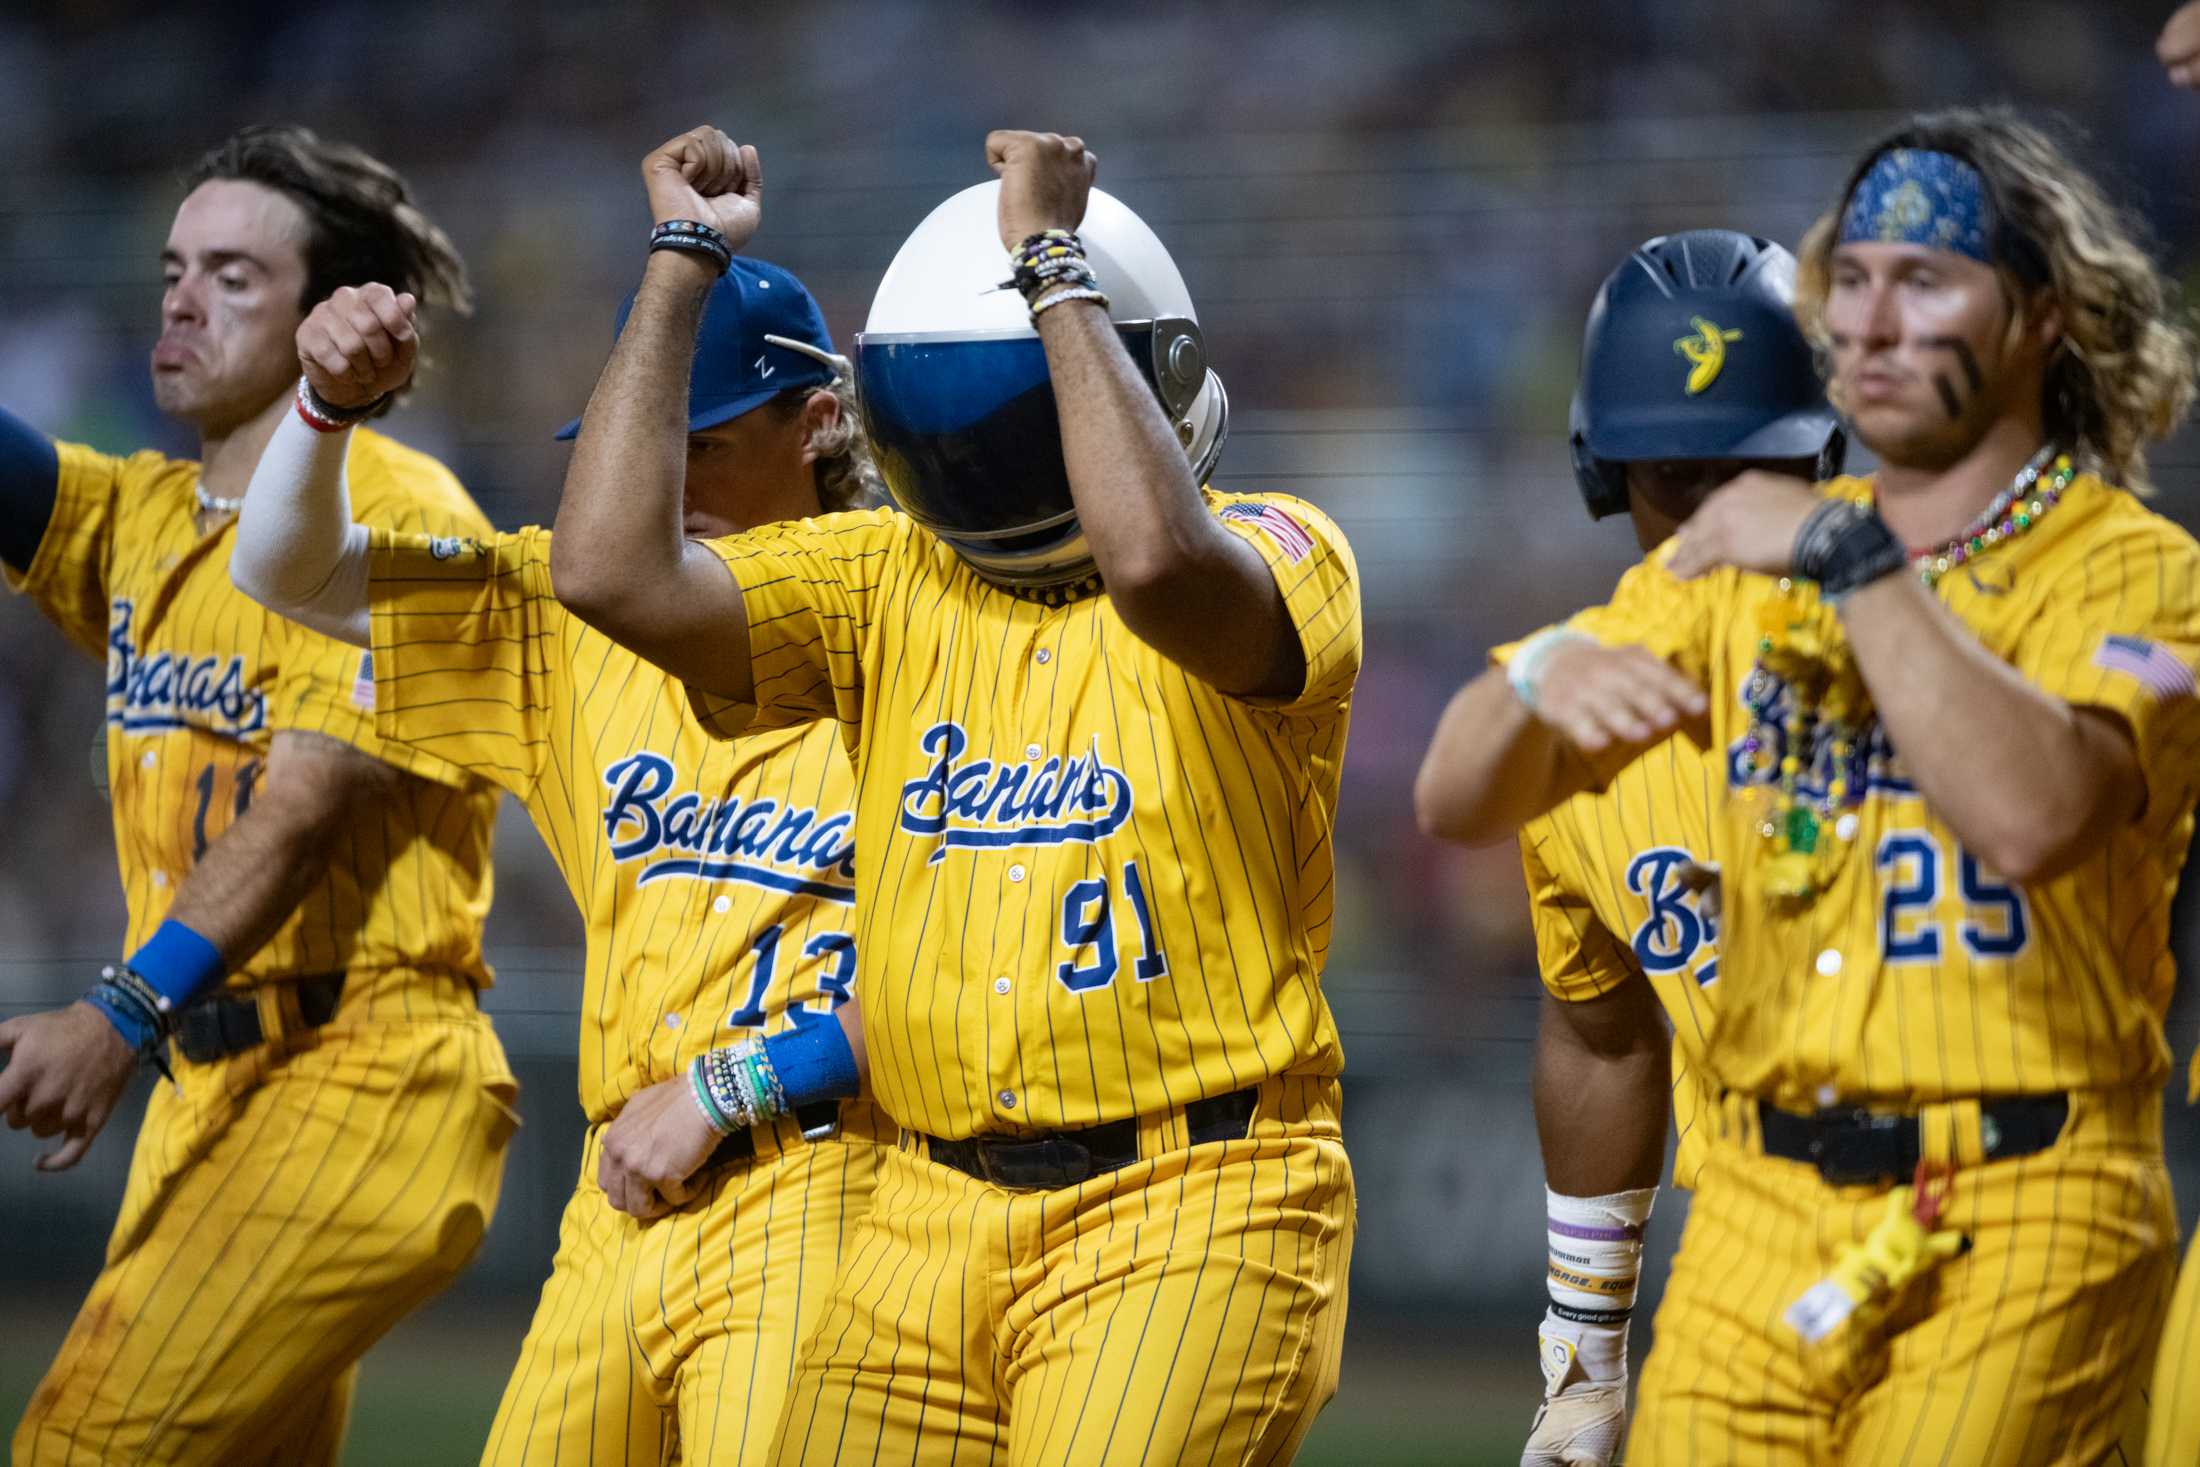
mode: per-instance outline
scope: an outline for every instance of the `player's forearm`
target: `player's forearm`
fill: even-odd
[[[689,377],[701,317],[714,277],[710,266],[699,256],[671,251],[652,253],[626,322],[585,411],[564,485],[553,538],[553,579],[561,602],[616,637],[619,627],[651,617],[653,591],[672,582],[685,556],[681,503],[685,474]]]
[[[1973,633],[1910,575],[1890,575],[1848,596],[1841,605],[1842,622],[1886,734],[1927,802],[1996,875],[2021,883],[2047,879],[2083,859],[2138,811],[2145,792],[2127,736],[2039,689],[1984,647]]]
[[[253,474],[240,517],[230,567],[232,583],[261,604],[324,635],[364,647],[371,644],[368,583],[370,534],[352,520],[344,467],[352,431],[316,432],[292,412],[277,425]]]
[[[0,559],[19,573],[28,571],[51,517],[58,490],[58,456],[51,439],[0,407]]]
[[[1127,626],[1143,640],[1202,680],[1229,693],[1290,696],[1304,684],[1303,654],[1273,574],[1257,553],[1209,514],[1185,455],[1150,389],[1131,362],[1104,307],[1091,302],[1070,302],[1042,312],[1038,322],[1058,405],[1065,465],[1080,521],[1111,602]]]
[[[1555,730],[1534,716],[1513,692],[1502,669],[1489,668],[1462,687],[1447,706],[1419,771],[1413,793],[1419,827],[1427,834],[1470,845],[1485,844],[1511,836],[1521,825],[1588,785],[1589,771]]]
[[[559,601],[583,621],[692,686],[742,702],[754,694],[745,617],[740,592],[718,556],[683,533],[689,377],[703,308],[715,277],[693,254],[662,250],[652,255],[628,318],[583,417],[552,540],[552,582]]]
[[[168,915],[214,946],[230,968],[242,963],[264,944],[323,875],[354,813],[370,801],[393,798],[407,776],[334,738],[296,731],[275,734],[265,770],[252,801],[225,833],[212,842],[180,889]]]
[[[1543,997],[1533,1072],[1533,1105],[1548,1185],[1553,1191],[1582,1198],[1657,1187],[1663,1169],[1670,1105],[1670,1042],[1642,981],[1637,980],[1611,995],[1576,1006]],[[1592,1042],[1579,1032],[1577,1009],[1589,1006],[1624,1009],[1625,1023],[1605,1025],[1603,1037]]]
[[[242,965],[273,935],[326,872],[341,828],[341,813],[288,809],[263,795],[212,843],[180,887],[167,919],[182,924],[214,945],[230,970]]]

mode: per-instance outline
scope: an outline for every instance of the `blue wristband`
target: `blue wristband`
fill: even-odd
[[[174,1008],[181,1008],[196,996],[220,982],[225,974],[225,965],[218,950],[208,940],[184,924],[172,919],[166,920],[126,964],[148,982]]]
[[[84,1000],[100,1012],[110,1022],[134,1053],[143,1054],[159,1039],[159,1034],[139,1016],[127,1012],[96,990],[86,995]]]
[[[838,1020],[823,1017],[763,1040],[763,1047],[784,1092],[786,1105],[790,1110],[813,1103],[855,1097],[861,1084],[851,1048]]]

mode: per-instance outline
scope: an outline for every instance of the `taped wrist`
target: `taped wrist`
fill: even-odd
[[[1627,1329],[1637,1294],[1644,1232],[1657,1191],[1651,1188],[1584,1198],[1547,1191],[1548,1284],[1550,1301],[1543,1328],[1546,1373],[1551,1371],[1551,1340],[1570,1343],[1583,1375],[1592,1380],[1614,1379],[1625,1375]]]

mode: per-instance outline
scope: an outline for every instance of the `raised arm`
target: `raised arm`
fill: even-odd
[[[1103,303],[1077,299],[1045,309],[1036,319],[1057,401],[1065,466],[1075,505],[1109,598],[1126,626],[1155,649],[1214,687],[1236,694],[1288,697],[1301,692],[1306,672],[1303,652],[1274,574],[1250,544],[1225,530],[1205,505],[1185,454],[1152,392],[1131,361]],[[988,163],[1002,178],[999,224],[1003,244],[1010,250],[1049,228],[1075,229],[1083,216],[1097,161],[1078,138],[999,130],[986,139]]]
[[[704,304],[719,268],[709,255],[658,247],[651,254],[630,313],[584,414],[552,541],[552,581],[559,600],[579,618],[694,687],[745,703],[753,694],[747,622],[739,589],[716,554],[687,540],[682,529],[689,375]],[[760,221],[761,175],[756,151],[707,126],[684,134],[651,153],[641,165],[654,221],[693,220],[718,232],[732,252],[743,248]]]
[[[230,564],[232,584],[263,605],[321,634],[364,647],[370,645],[368,581],[369,533],[352,519],[345,473],[351,427],[318,427],[301,411],[284,416],[264,451],[248,488]],[[403,386],[413,373],[418,343],[414,297],[378,284],[341,288],[312,311],[297,332],[298,355],[306,384],[317,400],[342,412],[358,411]]]

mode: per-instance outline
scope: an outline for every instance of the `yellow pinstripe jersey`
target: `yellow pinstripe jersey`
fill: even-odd
[[[373,731],[373,689],[361,651],[306,631],[249,601],[228,579],[235,520],[226,518],[202,536],[194,518],[198,464],[148,451],[117,459],[74,444],[59,444],[58,499],[32,565],[15,583],[81,649],[107,664],[107,754],[117,853],[129,915],[126,951],[150,937],[200,855],[248,805],[276,731],[304,731],[331,737],[422,778],[348,823],[325,873],[273,937],[228,979],[232,987],[339,969],[445,968],[487,985],[479,935],[489,902],[494,790],[416,751],[382,742]],[[448,534],[485,534],[488,523],[449,471],[437,461],[377,434],[360,431],[346,461],[356,515],[362,522]]]
[[[1743,828],[1744,802],[1729,801],[1719,1007],[1708,1063],[1721,1084],[1804,1110],[1833,1098],[1914,1103],[1987,1095],[2160,1084],[2168,1065],[2162,1022],[2175,970],[2168,946],[2169,909],[2190,836],[2200,749],[2200,701],[2189,692],[2200,653],[2200,547],[2181,529],[2091,476],[2079,476],[2030,533],[1993,547],[1938,582],[1948,608],[2037,689],[2119,718],[2132,730],[2147,789],[2144,812],[2070,872],[2020,889],[1984,866],[1920,797],[1877,725],[1863,748],[1871,770],[1855,824],[1833,823],[1842,853],[1815,900],[1795,908],[1773,903],[1760,888],[1767,843]],[[1779,592],[1771,579],[1724,570],[1686,583],[1671,576],[1660,553],[1627,574],[1609,605],[1582,613],[1573,624],[1605,641],[1645,644],[1709,690],[1714,742],[1737,760],[1751,720],[1741,698],[1756,657],[1759,606]],[[1827,492],[1861,497],[1868,484],[1837,479]]]
[[[1284,704],[1231,698],[1196,680],[1129,633],[1103,595],[1052,608],[991,586],[913,521],[889,511],[834,515],[715,542],[745,596],[761,729],[833,718],[857,761],[858,931],[871,1078],[883,1106],[906,1126],[940,1136],[1091,1125],[1235,1090],[1274,1074],[1334,1075],[1342,1064],[1337,1032],[1319,986],[1332,926],[1332,832],[1341,759],[1361,644],[1356,574],[1344,539],[1320,512],[1288,496],[1209,496],[1218,517],[1271,564],[1306,653],[1306,687]],[[739,728],[752,710],[698,693],[697,706],[714,728]]]
[[[550,588],[550,534],[534,529],[470,540],[377,533],[370,568],[378,728],[505,787],[526,804],[588,924],[579,1074],[580,1101],[592,1122],[607,1119],[639,1088],[679,1075],[693,1057],[751,1031],[778,1032],[846,1001],[855,974],[853,770],[830,725],[761,734],[727,744],[698,728],[678,683],[565,612]]]
[[[1724,761],[1679,735],[1622,770],[1604,791],[1579,794],[1522,828],[1520,842],[1540,968],[1547,991],[1564,1003],[1592,999],[1639,975],[1649,982],[1674,1031],[1671,1071],[1673,1122],[1679,1139],[1672,1170],[1677,1184],[1690,1187],[1701,1164],[1703,1057],[1710,1032],[1718,962],[1716,930],[1680,877],[1690,861],[1713,861],[1712,842],[1725,798]]]

